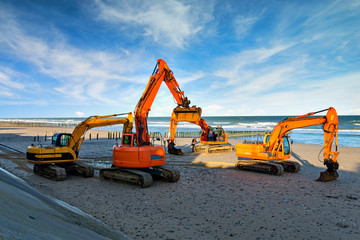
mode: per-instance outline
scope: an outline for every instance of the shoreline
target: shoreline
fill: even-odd
[[[18,176],[43,193],[61,200],[78,208],[115,229],[135,239],[143,238],[150,239],[265,239],[312,239],[358,239],[360,235],[359,224],[360,206],[358,202],[360,198],[360,147],[339,147],[339,179],[324,184],[314,181],[325,168],[317,158],[322,145],[293,144],[291,160],[298,161],[301,165],[301,171],[295,174],[285,173],[281,176],[275,176],[258,173],[240,171],[230,168],[225,169],[197,164],[221,162],[231,164],[236,162],[235,153],[217,154],[196,154],[191,152],[191,138],[176,139],[176,144],[186,153],[182,156],[166,155],[168,165],[179,170],[182,178],[176,183],[168,183],[156,180],[150,188],[143,188],[119,182],[100,180],[96,170],[94,177],[86,179],[68,174],[66,181],[56,182],[32,174],[32,165],[28,164],[23,154],[15,157],[8,153],[0,153],[0,166]],[[80,152],[80,161],[101,161],[105,159],[111,163],[112,150],[115,140],[107,139],[107,131],[104,130],[103,139],[95,140],[85,140]],[[45,129],[27,128],[0,128],[0,143],[25,151],[33,138],[32,133],[42,133]],[[230,143],[234,144],[241,140],[229,139]]]

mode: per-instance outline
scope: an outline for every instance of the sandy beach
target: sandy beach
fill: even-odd
[[[68,175],[66,181],[56,182],[34,175],[31,164],[27,163],[25,155],[26,147],[34,142],[34,136],[40,135],[40,143],[45,145],[50,143],[50,138],[44,142],[45,132],[49,136],[54,132],[71,132],[71,129],[40,127],[0,127],[0,143],[18,150],[24,153],[0,151],[0,167],[23,179],[41,192],[61,200],[76,207],[98,219],[114,229],[122,232],[134,239],[360,239],[360,148],[350,147],[339,147],[339,179],[324,183],[314,181],[325,168],[318,158],[322,145],[292,144],[292,160],[298,161],[302,168],[297,174],[285,173],[281,176],[276,176],[235,170],[234,165],[237,159],[235,153],[217,154],[193,154],[190,147],[191,139],[187,138],[177,139],[176,144],[186,153],[182,156],[167,155],[167,164],[179,170],[182,178],[176,183],[168,183],[156,180],[150,188],[141,188],[121,182],[100,180],[96,170],[94,177],[85,179],[81,177]],[[112,147],[115,143],[115,139],[107,139],[107,131],[91,130],[93,137],[99,132],[99,140],[87,138],[83,143],[80,153],[81,160],[99,167],[111,166]],[[230,139],[233,145],[242,141]]]

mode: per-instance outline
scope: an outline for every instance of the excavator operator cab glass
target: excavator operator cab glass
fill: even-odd
[[[67,146],[68,142],[71,137],[71,135],[69,134],[56,133],[58,134],[54,134],[52,138],[52,145],[57,146]]]
[[[283,144],[284,155],[289,155],[290,153],[290,146],[288,137],[284,137]]]
[[[71,136],[69,135],[61,135],[59,143],[60,146],[67,146],[69,140]]]
[[[55,146],[56,146],[57,138],[58,138],[58,134],[54,134],[52,138],[52,143],[51,144]]]
[[[132,145],[133,137],[135,135],[123,135],[122,141],[122,145],[125,146],[130,146]]]

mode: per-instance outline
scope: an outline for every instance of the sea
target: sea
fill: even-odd
[[[203,117],[209,125],[213,127],[218,126],[222,126],[227,131],[250,131],[255,133],[251,138],[261,138],[253,140],[262,140],[263,136],[256,135],[256,131],[271,131],[275,127],[277,123],[288,117],[286,116],[214,116],[212,117]],[[360,147],[360,115],[341,115],[339,119],[338,146]],[[294,143],[313,144],[323,145],[323,133],[322,124],[293,130],[289,134],[290,138]],[[49,126],[69,127],[73,128],[86,118],[25,118],[13,119],[7,118],[5,119],[0,119],[0,122],[22,122],[25,124],[31,124]],[[157,132],[163,135],[168,135],[170,117],[149,117],[148,124],[149,132]],[[185,122],[178,123],[177,132],[199,132],[202,130],[197,125]],[[113,131],[122,131],[122,125],[115,125],[111,126],[101,127],[97,129]],[[242,139],[245,137],[234,137],[237,138]]]

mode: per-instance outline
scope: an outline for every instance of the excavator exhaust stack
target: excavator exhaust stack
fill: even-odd
[[[325,160],[323,164],[327,166],[327,170],[323,172],[320,173],[320,177],[315,181],[324,182],[335,180],[339,177],[337,170],[339,166],[340,165],[336,162],[331,161],[333,160]]]

